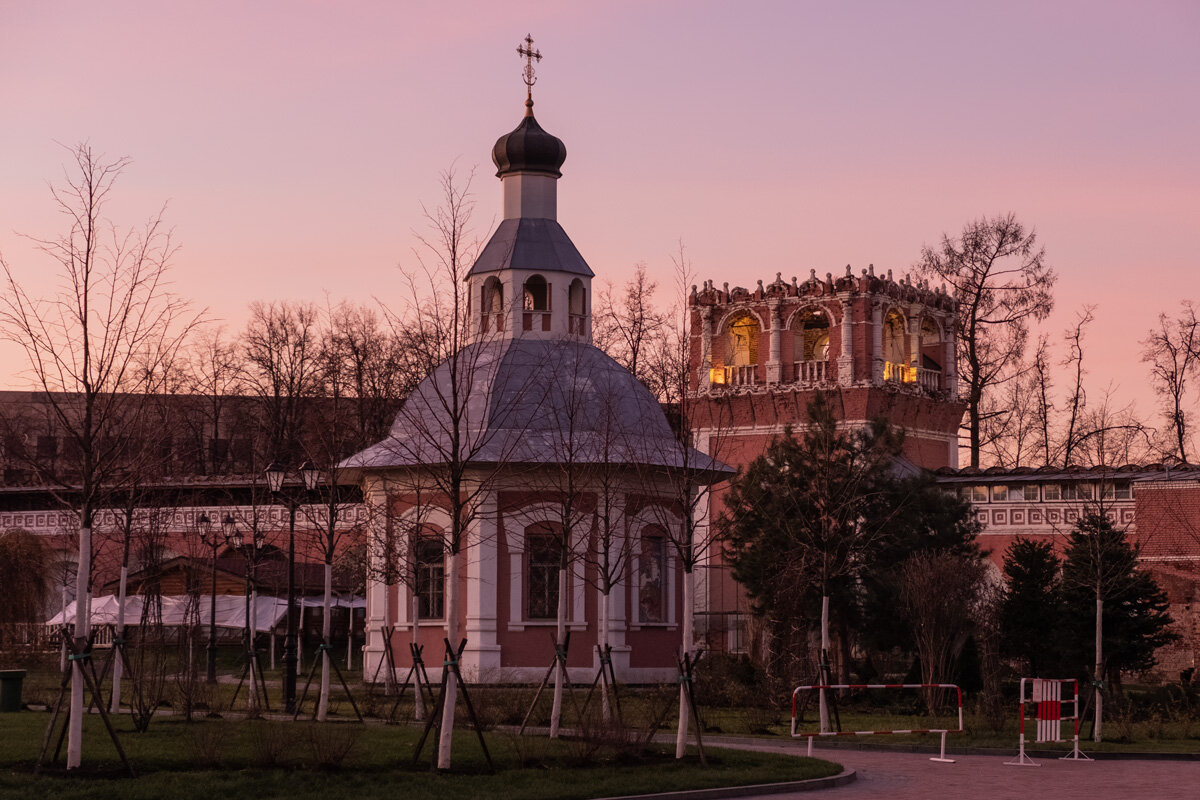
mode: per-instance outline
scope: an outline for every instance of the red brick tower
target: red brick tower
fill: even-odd
[[[779,275],[766,287],[760,279],[755,289],[717,287],[710,281],[692,291],[690,305],[691,389],[698,412],[697,447],[731,465],[746,465],[788,424],[803,427],[808,403],[815,391],[830,391],[838,417],[852,427],[882,416],[905,431],[905,456],[917,466],[929,469],[957,465],[958,430],[965,407],[958,399],[955,357],[956,301],[943,290],[904,278],[876,275],[873,265],[856,276],[848,265],[844,276],[818,278],[814,269],[805,282],[784,282]],[[722,567],[719,554],[713,553],[698,592],[698,600],[709,608],[710,638],[729,634],[727,642],[711,641],[711,646],[743,647],[738,610],[746,608],[742,594]],[[714,496],[711,520],[721,511],[721,493]]]

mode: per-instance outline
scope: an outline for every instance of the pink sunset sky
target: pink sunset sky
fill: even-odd
[[[662,285],[660,300],[674,287],[670,255],[682,240],[700,278],[753,287],[756,280],[867,267],[905,272],[925,244],[977,217],[1011,211],[1037,230],[1060,277],[1055,315],[1045,329],[1057,336],[1084,303],[1099,306],[1087,356],[1093,395],[1114,382],[1118,399],[1136,402],[1148,418],[1155,404],[1138,344],[1159,314],[1200,295],[1200,101],[1200,4],[1193,2],[814,3],[700,2],[192,2],[5,2],[0,9],[0,251],[35,295],[54,288],[49,266],[17,233],[51,237],[62,229],[47,191],[68,155],[61,145],[87,140],[101,153],[132,158],[110,212],[119,223],[137,223],[165,201],[180,249],[174,263],[175,288],[236,331],[251,300],[281,298],[401,302],[397,263],[412,263],[413,231],[422,228],[421,204],[437,204],[439,172],[452,164],[475,174],[477,232],[485,236],[500,214],[500,192],[489,157],[493,141],[520,121],[524,91],[515,47],[528,31],[544,55],[535,92],[537,119],[569,148],[560,189],[560,219],[600,278],[620,283],[643,261]],[[20,356],[7,344],[0,351],[0,387],[23,388]]]

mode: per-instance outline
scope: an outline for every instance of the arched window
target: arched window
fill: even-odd
[[[745,366],[758,364],[758,349],[759,327],[757,320],[753,316],[746,314],[733,321],[728,328],[728,337],[726,366]]]
[[[667,533],[658,525],[648,525],[642,531],[637,563],[638,619],[639,623],[661,623],[667,621]]]
[[[500,312],[503,307],[503,285],[497,277],[491,276],[486,280],[481,288],[481,297],[480,308],[484,314]]]
[[[525,545],[527,586],[526,607],[526,618],[531,620],[556,618],[559,600],[559,585],[558,578],[562,557],[562,540],[548,524],[535,524],[526,528]]]
[[[932,319],[926,318],[922,321],[920,336],[921,367],[925,369],[940,371],[942,366],[943,355],[940,351],[941,339],[939,330],[936,323]]]
[[[573,280],[569,287],[568,298],[569,324],[569,333],[581,336],[584,332],[584,321],[586,313],[586,292],[582,280],[577,278]]]
[[[882,354],[884,362],[884,380],[911,382],[916,380],[916,371],[909,368],[905,331],[905,321],[899,312],[893,310],[888,313],[883,322],[882,339]]]
[[[441,538],[437,536],[422,535],[415,538],[413,545],[413,562],[414,594],[418,601],[419,616],[424,619],[440,619],[444,617],[445,581],[445,555]]]
[[[796,361],[824,361],[828,358],[830,322],[828,318],[824,312],[818,309],[806,309],[800,313],[799,325],[794,327],[794,352]]]
[[[527,279],[524,285],[523,309],[529,311],[546,311],[550,310],[549,286],[544,278],[538,274]]]
[[[503,299],[503,285],[497,277],[491,276],[482,285],[480,290],[481,330],[486,334],[489,330],[500,331],[504,330]]]

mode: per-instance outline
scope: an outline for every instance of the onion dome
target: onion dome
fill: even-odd
[[[492,157],[498,169],[497,177],[519,172],[541,173],[557,178],[561,177],[560,169],[566,158],[566,149],[564,143],[541,127],[532,113],[532,100],[527,100],[526,115],[514,130],[500,137],[493,148]]]

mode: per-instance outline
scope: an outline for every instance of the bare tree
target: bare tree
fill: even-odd
[[[911,627],[922,670],[922,684],[949,682],[957,653],[971,631],[973,616],[979,602],[986,568],[981,559],[945,551],[922,551],[911,556],[900,565],[897,578],[901,612]],[[931,690],[926,692],[926,704],[930,714],[937,714],[942,693]]]
[[[658,285],[648,277],[646,264],[638,263],[634,274],[617,295],[610,283],[598,294],[593,317],[593,340],[596,346],[606,352],[642,382],[658,397],[663,393],[663,375],[655,369],[653,353],[649,352],[669,323],[669,315],[654,306],[654,298]]]
[[[403,271],[408,295],[404,312],[388,315],[394,331],[404,331],[414,362],[427,378],[399,409],[389,438],[350,459],[347,465],[360,469],[382,464],[388,468],[377,485],[364,485],[364,494],[372,492],[410,504],[419,500],[430,513],[440,508],[446,515],[446,527],[427,531],[441,543],[447,562],[445,609],[447,640],[458,644],[461,571],[479,521],[497,513],[493,507],[498,476],[511,465],[513,451],[521,445],[519,431],[488,423],[504,419],[530,401],[523,385],[505,387],[504,398],[494,394],[491,414],[483,413],[483,396],[503,354],[504,341],[475,333],[465,280],[480,246],[469,225],[474,205],[470,176],[464,180],[451,169],[441,174],[441,205],[424,211],[429,231],[417,235],[416,268]],[[445,691],[437,753],[437,768],[450,769],[458,682],[454,672],[444,667]]]
[[[76,456],[72,465],[71,505],[78,510],[80,532],[75,637],[81,649],[87,638],[88,618],[86,598],[91,575],[92,531],[95,514],[120,465],[121,432],[115,428],[126,393],[139,393],[156,372],[146,360],[173,353],[194,321],[187,304],[170,293],[165,280],[174,246],[158,212],[140,229],[120,230],[104,216],[105,205],[129,159],[106,160],[85,143],[70,149],[73,165],[61,185],[50,189],[56,205],[67,221],[68,230],[57,238],[32,240],[60,269],[59,291],[47,299],[32,298],[8,263],[0,260],[7,286],[0,303],[0,335],[24,348],[31,375]],[[84,681],[81,661],[73,661],[67,766],[71,769],[81,766]]]
[[[1068,353],[1060,365],[1071,374],[1072,381],[1068,396],[1065,401],[1065,419],[1059,454],[1063,467],[1070,466],[1079,444],[1083,414],[1087,404],[1086,393],[1083,380],[1086,373],[1084,366],[1084,349],[1083,342],[1087,327],[1094,319],[1095,306],[1086,305],[1077,314],[1075,324],[1064,332],[1064,339],[1068,349]]]
[[[318,388],[319,374],[318,356],[320,351],[319,314],[317,306],[311,303],[273,302],[255,302],[250,305],[251,318],[242,336],[246,369],[244,387],[258,400],[261,423],[266,430],[265,443],[266,457],[287,463],[295,463],[301,454],[301,432],[305,413]]]
[[[944,234],[938,248],[924,247],[916,269],[924,277],[948,282],[959,304],[958,362],[961,384],[966,387],[967,419],[971,466],[980,466],[986,394],[1016,375],[1012,367],[1020,360],[1026,344],[1029,322],[1045,320],[1053,308],[1052,289],[1057,276],[1045,259],[1045,250],[1037,244],[1036,231],[1027,231],[1012,213],[969,222],[956,240]]]
[[[1189,383],[1200,369],[1200,320],[1191,301],[1184,301],[1178,316],[1172,319],[1165,312],[1159,315],[1157,328],[1151,329],[1143,342],[1143,361],[1149,364],[1152,383],[1155,391],[1161,398],[1171,440],[1172,455],[1187,464],[1190,435],[1189,409],[1194,405],[1194,392],[1190,391]]]
[[[674,427],[679,440],[671,444],[672,454],[662,453],[659,462],[676,463],[673,469],[652,468],[643,481],[661,499],[648,506],[664,533],[683,571],[682,656],[696,658],[696,571],[715,552],[719,534],[710,516],[714,488],[734,472],[719,461],[733,421],[729,397],[720,394],[702,395],[694,389],[689,322],[689,307],[682,300],[694,283],[694,273],[682,244],[673,259],[677,294],[681,299],[662,330],[663,341],[657,349],[659,357],[655,367],[663,377],[663,400],[675,409]],[[685,689],[681,684],[676,740],[676,758],[683,758],[691,718]]]

